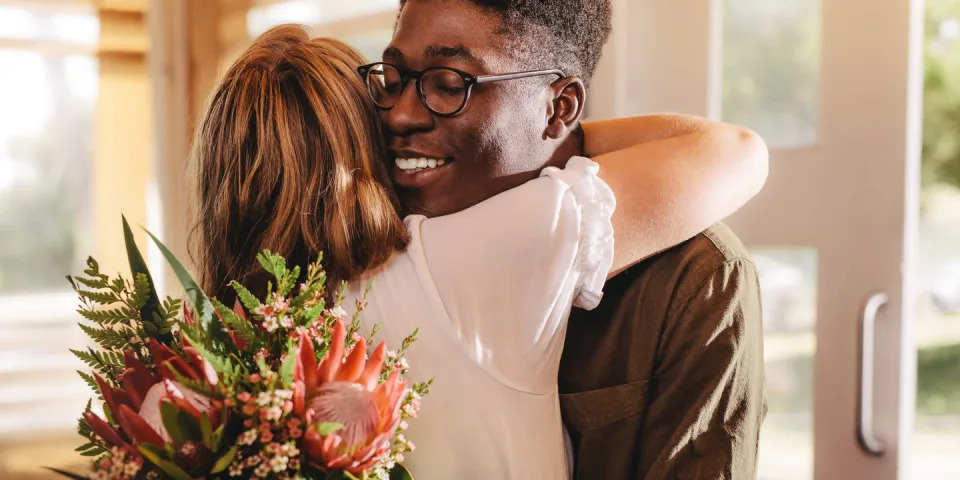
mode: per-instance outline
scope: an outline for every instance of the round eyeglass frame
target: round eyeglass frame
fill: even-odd
[[[536,70],[499,74],[478,76],[454,68],[440,66],[419,70],[406,69],[387,62],[375,62],[370,64],[360,66],[356,69],[363,79],[367,92],[371,97],[378,108],[384,110],[391,110],[396,105],[384,106],[379,103],[371,90],[369,77],[372,70],[379,66],[385,65],[395,69],[401,76],[401,89],[398,98],[406,88],[407,84],[411,79],[415,80],[417,94],[422,105],[433,114],[440,117],[453,117],[460,113],[465,107],[470,98],[472,90],[474,85],[548,75],[556,75],[560,78],[567,77],[560,69],[550,69]],[[438,112],[428,104],[422,86],[422,79],[425,74],[440,70],[449,71],[459,75],[464,82],[465,90],[462,101],[456,109],[449,113]]]

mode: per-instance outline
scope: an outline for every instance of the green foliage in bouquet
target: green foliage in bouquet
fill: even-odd
[[[169,345],[173,342],[172,332],[176,325],[176,319],[181,309],[181,301],[168,297],[160,304],[152,278],[136,245],[128,222],[123,218],[123,227],[129,262],[135,280],[129,281],[119,276],[111,278],[101,272],[98,262],[92,257],[88,258],[84,276],[66,276],[80,300],[81,304],[77,312],[91,324],[79,323],[80,328],[94,341],[98,348],[89,348],[85,350],[70,350],[74,355],[91,368],[92,372],[101,376],[111,385],[118,386],[120,377],[125,368],[123,355],[125,351],[132,351],[144,362],[150,363],[150,358],[144,347],[147,341],[152,338]],[[77,432],[89,441],[75,450],[86,456],[96,456],[104,454],[108,451],[95,440],[93,432],[85,418],[80,418]],[[76,371],[94,391],[100,391],[92,373]],[[90,412],[91,406],[89,401],[85,412]]]
[[[151,235],[185,289],[189,307],[170,297],[161,301],[125,218],[124,231],[133,281],[105,276],[91,257],[83,276],[68,277],[80,299],[81,327],[98,347],[72,352],[88,365],[92,372],[78,372],[104,402],[102,419],[88,402],[77,431],[87,441],[76,450],[93,458],[91,479],[204,478],[353,479],[408,479],[410,474],[398,463],[414,446],[402,436],[409,420],[414,418],[431,383],[408,384],[403,378],[409,368],[403,355],[416,338],[416,332],[403,341],[399,352],[388,352],[382,343],[370,354],[367,349],[368,336],[360,335],[360,318],[366,296],[356,301],[356,312],[348,322],[343,306],[347,284],[329,293],[320,257],[301,274],[301,267],[288,268],[283,257],[266,251],[257,256],[261,265],[273,278],[261,299],[237,282],[231,284],[239,299],[231,308],[206,295],[179,261],[158,239]],[[371,430],[362,422],[342,421],[340,413],[375,404],[378,428]],[[345,397],[362,403],[342,404]],[[60,471],[69,478],[86,478]]]

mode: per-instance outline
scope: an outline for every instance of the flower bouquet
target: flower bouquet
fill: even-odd
[[[239,298],[231,308],[204,294],[173,254],[151,234],[185,289],[189,306],[169,297],[161,302],[125,218],[123,222],[132,280],[104,275],[91,257],[83,276],[68,278],[81,300],[82,329],[100,347],[74,352],[93,372],[78,372],[103,400],[103,416],[94,412],[90,401],[79,422],[79,432],[87,441],[76,450],[93,459],[88,477],[54,470],[71,478],[108,479],[216,479],[239,478],[288,479],[405,479],[411,477],[399,463],[415,446],[402,435],[409,419],[415,417],[430,383],[410,384],[404,377],[408,368],[403,354],[416,338],[416,331],[404,341],[397,352],[388,352],[382,342],[370,353],[367,348],[376,331],[364,336],[359,333],[359,316],[365,303],[356,301],[356,312],[349,321],[343,305],[345,286],[332,296],[319,259],[302,274],[299,267],[288,269],[283,258],[266,250],[257,259],[274,280],[261,300],[237,282],[231,283]]]

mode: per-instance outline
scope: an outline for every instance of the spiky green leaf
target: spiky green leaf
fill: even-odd
[[[221,472],[225,470],[233,461],[236,455],[238,449],[238,445],[234,445],[222,456],[217,460],[211,470],[211,474],[216,474]]]
[[[293,385],[294,369],[297,358],[297,343],[290,341],[287,349],[287,353],[280,367],[279,372],[281,382],[284,388],[289,388]]]
[[[221,353],[228,354],[237,352],[236,347],[227,332],[222,322],[214,314],[214,309],[210,300],[176,257],[162,242],[147,230],[147,233],[156,244],[177,276],[183,286],[196,314],[197,322],[205,334],[203,339],[205,344]]]
[[[161,470],[173,480],[192,480],[189,474],[187,473],[166,457],[166,452],[162,449],[148,443],[141,443],[138,447],[141,454],[155,466]]]
[[[412,474],[403,466],[399,464],[396,464],[389,474],[390,480],[413,480]]]
[[[140,310],[140,315],[144,322],[149,322],[153,315],[153,313],[158,311],[160,307],[160,302],[159,297],[155,288],[155,284],[144,259],[136,243],[131,229],[125,217],[126,216],[122,216],[122,220],[125,242],[130,270],[136,281],[142,274],[144,278],[144,285],[140,286],[144,291],[140,293],[144,296]],[[173,342],[173,336],[168,334],[166,335],[160,335],[155,338],[162,343],[168,345]]]
[[[180,445],[186,441],[192,439],[187,437],[180,424],[180,418],[181,410],[170,402],[161,402],[160,407],[161,413],[161,417],[163,424],[175,445]]]
[[[76,480],[88,480],[88,477],[83,476],[79,475],[60,469],[52,467],[42,467],[48,470],[68,478]]]
[[[216,451],[216,446],[213,442],[213,430],[211,421],[208,412],[201,412],[201,417],[199,421],[199,424],[202,440],[205,446],[212,451]]]

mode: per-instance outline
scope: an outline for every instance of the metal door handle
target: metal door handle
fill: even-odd
[[[880,456],[884,454],[884,444],[875,437],[873,427],[873,398],[875,339],[875,327],[877,312],[890,300],[886,293],[878,292],[868,296],[861,311],[860,324],[859,367],[858,403],[857,408],[857,432],[858,442],[862,450],[866,453],[873,456]]]

